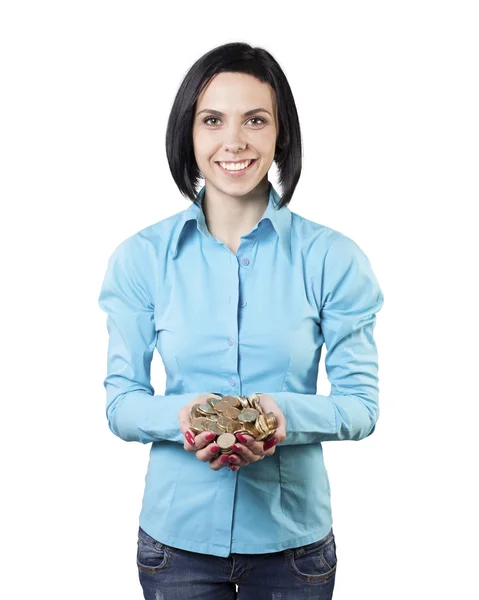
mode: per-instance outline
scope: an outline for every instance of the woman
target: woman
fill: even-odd
[[[193,65],[182,82],[171,111],[166,134],[167,155],[172,175],[181,193],[193,201],[190,207],[139,231],[120,244],[110,258],[98,303],[108,315],[107,419],[112,432],[124,440],[152,444],[138,533],[137,567],[145,599],[229,599],[239,596],[242,600],[332,598],[337,561],[332,522],[329,481],[323,459],[322,442],[330,440],[360,440],[373,433],[378,416],[377,353],[373,335],[376,316],[384,297],[365,254],[347,235],[306,219],[287,208],[301,173],[301,134],[294,100],[284,73],[269,52],[241,43],[230,43],[209,51]],[[276,414],[277,430],[269,444],[238,434],[231,457],[222,456],[211,432],[193,433],[189,420],[191,406],[222,395],[250,395],[258,391],[262,410]],[[164,361],[167,379],[165,396],[155,395],[150,382],[150,365],[155,346]],[[329,397],[315,394],[322,343],[328,348],[325,363],[332,388]],[[268,171],[275,160],[283,190],[281,197],[268,180]],[[199,177],[203,176],[206,184],[196,193]]]

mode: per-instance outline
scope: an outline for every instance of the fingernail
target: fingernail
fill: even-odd
[[[263,449],[266,450],[270,449],[273,446],[277,443],[277,439],[275,438],[267,442],[267,444],[265,444]]]
[[[236,445],[233,445],[232,448],[234,452],[238,452],[240,453],[242,452],[242,448]]]
[[[232,471],[236,471],[240,468],[237,466],[231,466],[230,469]]]
[[[222,463],[225,463],[229,461],[229,457],[228,455],[224,455],[220,457],[222,458],[220,459]]]
[[[238,440],[239,441],[244,444],[248,443],[247,442],[247,439],[241,434],[237,433],[236,436]]]
[[[190,445],[194,446],[195,445],[195,441],[192,435],[188,430],[185,434],[185,436]]]
[[[217,435],[214,433],[210,433],[205,436],[206,438],[206,440],[210,441]]]
[[[214,453],[218,452],[219,448],[219,446],[218,445],[214,445],[210,447],[211,452]]]
[[[232,463],[236,463],[237,459],[237,458],[233,456],[229,456],[229,462]]]

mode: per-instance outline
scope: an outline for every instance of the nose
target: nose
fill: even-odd
[[[229,152],[234,153],[240,152],[245,150],[247,144],[244,142],[233,142],[229,143],[225,143],[223,146],[225,150]]]
[[[223,148],[228,151],[233,152],[237,152],[245,149],[247,145],[247,141],[243,131],[239,128],[230,128],[226,133],[225,140],[223,144]]]

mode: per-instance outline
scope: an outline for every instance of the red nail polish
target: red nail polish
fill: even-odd
[[[277,439],[275,438],[267,442],[267,444],[265,444],[263,449],[266,450],[270,449],[272,447],[277,443]]]
[[[231,466],[230,469],[232,471],[236,471],[240,468],[237,466]]]
[[[233,445],[232,448],[234,452],[238,452],[240,453],[242,452],[242,448],[236,445]]]
[[[222,458],[220,459],[222,463],[227,463],[229,461],[229,457],[228,455],[224,455],[220,457]]]
[[[229,462],[231,463],[235,463],[237,462],[237,458],[233,456],[229,456]]]
[[[219,448],[219,446],[218,445],[214,445],[210,447],[211,452],[214,453],[218,452]]]
[[[185,434],[185,436],[190,445],[195,445],[195,441],[192,435],[188,430]]]
[[[215,433],[210,433],[205,436],[207,441],[211,441],[216,435]]]
[[[247,442],[247,440],[242,434],[236,433],[238,434],[235,434],[238,440],[239,441],[244,444],[248,443]]]

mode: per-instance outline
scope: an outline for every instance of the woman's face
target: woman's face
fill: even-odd
[[[219,73],[212,78],[197,100],[193,126],[193,137],[194,153],[198,166],[204,177],[207,188],[211,186],[228,195],[241,196],[248,194],[266,177],[274,158],[278,130],[275,97],[274,91],[269,84],[263,83],[252,76],[241,73]],[[230,172],[220,165],[218,161],[230,163],[244,161],[248,159],[255,159],[246,170]],[[248,115],[244,114],[259,108],[263,110]]]

